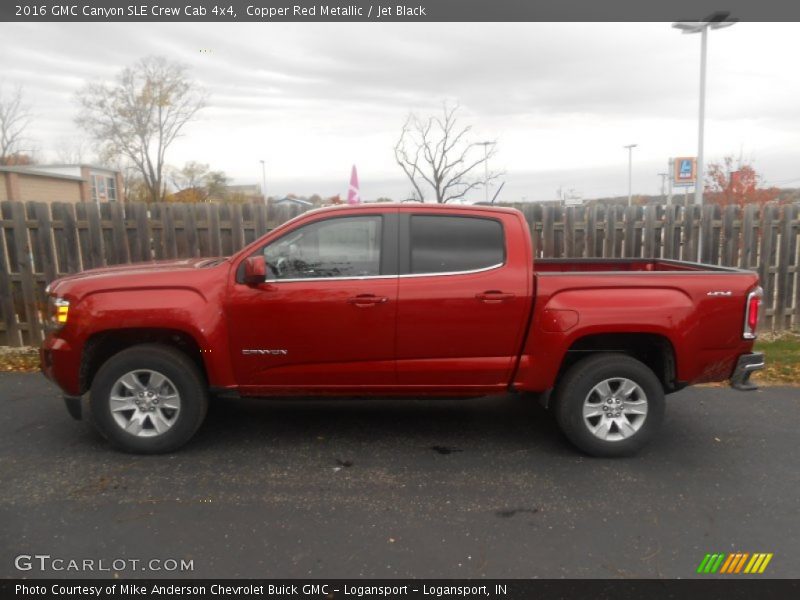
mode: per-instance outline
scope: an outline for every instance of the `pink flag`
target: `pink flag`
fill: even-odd
[[[358,204],[361,202],[360,195],[358,177],[356,167],[357,166],[353,165],[351,175],[348,193],[347,204]]]

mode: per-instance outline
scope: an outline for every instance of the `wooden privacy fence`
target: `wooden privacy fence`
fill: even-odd
[[[269,230],[304,211],[293,205],[208,204],[28,203],[0,201],[0,345],[37,345],[44,335],[45,285],[58,277],[84,269],[140,261],[201,256],[229,255]],[[706,205],[701,212],[699,207],[660,206],[632,207],[611,206],[563,207],[535,204],[517,204],[530,226],[537,257],[647,257],[697,261],[698,246],[702,247],[702,262],[758,270],[765,291],[762,330],[800,329],[800,205],[746,207]]]

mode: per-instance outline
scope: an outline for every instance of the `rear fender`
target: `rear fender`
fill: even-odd
[[[589,336],[604,334],[653,334],[667,339],[673,347],[676,356],[680,358],[685,338],[675,334],[691,326],[695,308],[690,296],[678,289],[646,287],[641,288],[619,287],[613,288],[573,289],[554,293],[535,314],[514,382],[515,388],[527,391],[544,391],[554,387],[568,351],[578,341]],[[680,376],[680,363],[674,366]]]

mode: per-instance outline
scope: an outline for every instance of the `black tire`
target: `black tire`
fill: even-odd
[[[605,353],[590,356],[577,362],[568,369],[557,386],[554,396],[554,412],[561,430],[572,443],[587,454],[599,457],[614,457],[632,455],[639,451],[659,429],[663,421],[665,406],[663,386],[651,369],[641,362],[625,354]],[[590,425],[598,426],[607,417],[608,437],[623,436],[622,428],[614,424],[615,418],[604,413],[596,417],[584,418],[584,403],[592,393],[592,401],[598,401],[598,409],[614,411],[614,407],[604,407],[599,394],[593,393],[594,388],[607,380],[611,380],[612,397],[618,398],[623,395],[620,391],[621,387],[615,379],[626,379],[636,384],[645,397],[641,399],[639,391],[635,391],[631,397],[637,405],[644,398],[647,411],[644,417],[638,414],[622,415],[618,422],[625,419],[625,427],[638,424],[636,431],[618,439],[602,439],[591,431]]]
[[[113,356],[100,367],[92,383],[89,403],[92,422],[104,437],[115,447],[126,452],[152,454],[171,452],[182,446],[193,436],[204,420],[208,405],[208,391],[205,379],[195,363],[183,353],[168,346],[157,344],[142,344],[124,350]],[[175,389],[179,395],[180,409],[172,414],[172,424],[162,434],[152,432],[147,436],[135,435],[123,429],[112,413],[112,392],[118,381],[125,375],[137,371],[154,371],[167,378],[167,384]],[[153,427],[152,416],[145,423]],[[131,410],[130,415],[136,414],[136,410]]]

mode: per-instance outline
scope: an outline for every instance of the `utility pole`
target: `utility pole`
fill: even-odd
[[[624,146],[628,151],[628,206],[632,206],[632,150],[639,145],[637,144],[632,144]]]
[[[264,198],[264,204],[267,205],[266,181],[265,168],[265,160],[260,160],[262,168],[262,194]]]
[[[669,174],[668,179],[668,191],[667,204],[672,206],[673,198],[673,189],[674,167],[674,161],[671,157],[668,161],[668,170]]]
[[[666,178],[670,176],[669,175],[668,173],[658,173],[657,175],[661,177],[661,193],[662,199],[666,204],[666,194],[665,190],[666,186]]]

